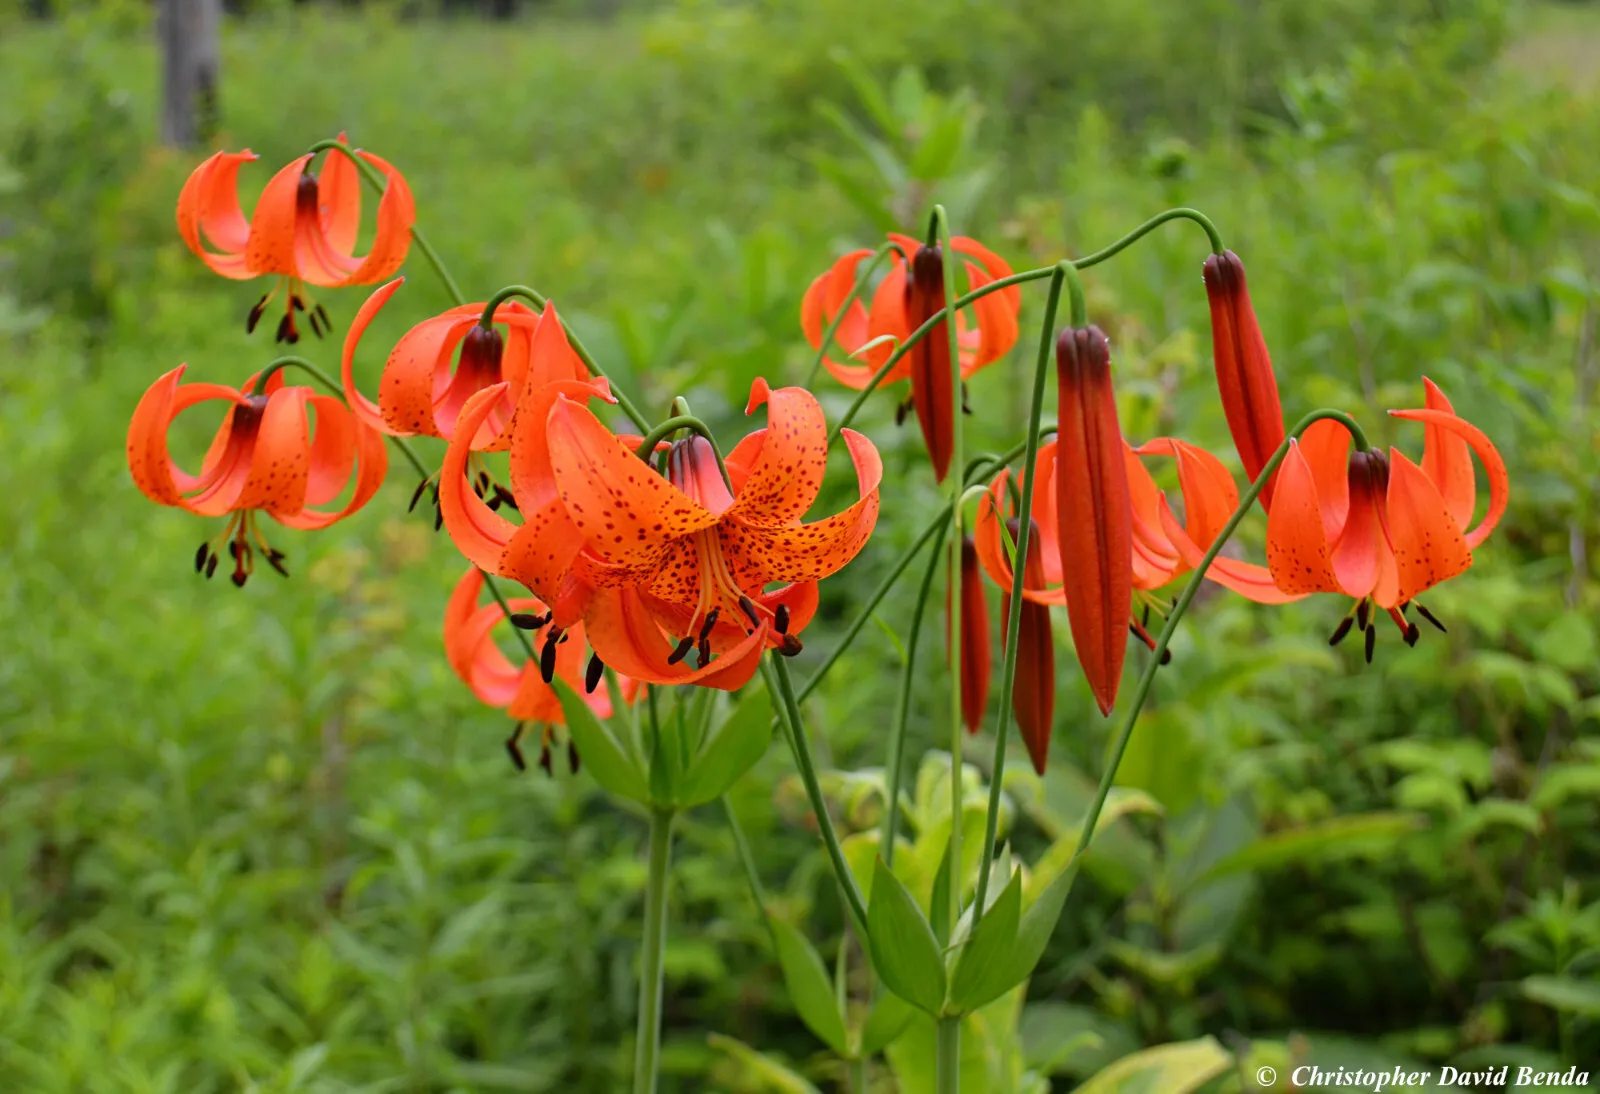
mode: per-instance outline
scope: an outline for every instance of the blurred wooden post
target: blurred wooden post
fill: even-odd
[[[168,145],[190,147],[206,141],[216,129],[218,106],[220,0],[159,0],[158,30],[163,64],[162,141]]]

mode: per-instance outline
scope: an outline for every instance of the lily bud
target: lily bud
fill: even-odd
[[[1057,340],[1059,407],[1057,482],[1058,544],[1070,623],[1079,661],[1102,713],[1108,715],[1115,703],[1125,656],[1132,595],[1132,508],[1122,439],[1111,378],[1109,344],[1103,332],[1094,325],[1062,330]]]
[[[1024,596],[1019,623],[1017,658],[1012,699],[1013,712],[1036,772],[1044,775],[1053,723],[1055,692],[1055,668],[1052,630],[1047,606]],[[1024,588],[1042,588],[1046,585],[1040,529],[1032,518],[1027,556],[1024,566]],[[1006,592],[1002,598],[1002,619],[1009,620],[1012,597]],[[1020,521],[1012,519],[1006,523],[1015,543],[1019,537]]]
[[[977,551],[973,538],[969,536],[963,538],[960,588],[961,606],[960,632],[963,718],[970,733],[977,733],[981,727],[986,710],[992,674],[992,655],[989,618]]]
[[[1231,250],[1209,256],[1204,265],[1204,279],[1208,294],[1212,326],[1214,361],[1219,390],[1229,428],[1247,475],[1253,482],[1285,438],[1282,411],[1269,353],[1250,301],[1243,264]],[[1274,485],[1270,481],[1259,495],[1264,508],[1270,508]]]
[[[953,451],[953,377],[947,321],[941,321],[908,352],[913,402],[937,480],[941,483],[947,474]],[[917,250],[911,261],[905,289],[905,308],[908,324],[913,331],[945,307],[943,257],[939,246],[925,244]]]

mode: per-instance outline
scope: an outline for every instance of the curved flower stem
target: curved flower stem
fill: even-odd
[[[1011,722],[1021,617],[1024,604],[1024,579],[1033,526],[1031,510],[1039,444],[1040,423],[1055,332],[1056,317],[1064,282],[1072,289],[1072,322],[1076,327],[1086,321],[1081,284],[1070,263],[1061,262],[1052,278],[1043,318],[1032,391],[1021,488],[1018,499],[1018,530],[1009,611],[1005,624],[1004,660],[995,734],[983,852],[976,884],[976,915],[981,915],[985,905],[998,830],[1008,732]]]
[[[778,698],[789,733],[800,777],[804,785],[834,872],[842,889],[855,926],[861,938],[867,938],[867,908],[866,901],[844,855],[823,795],[786,661],[781,655],[775,652],[760,665],[770,693]]]
[[[904,764],[904,748],[922,621],[935,579],[940,570],[944,557],[937,545],[929,558],[911,616],[894,719],[890,734],[886,767],[887,786],[880,852],[888,865],[892,866],[897,835],[901,778]],[[941,532],[949,528],[948,513],[941,513],[937,521]]]
[[[671,834],[674,812],[670,809],[652,808],[650,815],[648,872],[645,911],[645,924],[641,954],[640,985],[633,1094],[655,1094],[657,1087],[661,1008],[663,987],[662,964],[666,930],[666,893],[670,860]]]
[[[509,285],[497,291],[486,303],[479,325],[492,326],[494,313],[502,302],[515,297],[520,297],[532,303],[540,313],[548,306],[548,298],[531,287],[523,285]],[[568,342],[593,375],[610,380],[609,376],[572,330],[563,326]],[[649,431],[649,423],[625,394],[613,385],[612,394],[623,411],[641,431]]]
[[[499,605],[508,621],[513,614],[512,610],[494,575],[483,569],[478,568],[484,582]],[[538,657],[526,632],[521,628],[514,625],[512,628],[530,661],[536,661]]]
[[[1018,272],[988,283],[957,298],[946,308],[932,315],[900,344],[860,391],[829,435],[830,448],[842,429],[847,427],[871,393],[881,384],[905,353],[930,332],[946,313],[957,311],[990,294],[1012,286],[1053,276],[1058,266],[1053,265]],[[1223,248],[1221,237],[1214,224],[1203,214],[1191,208],[1176,208],[1158,214],[1112,244],[1083,258],[1070,262],[1077,269],[1089,268],[1114,256],[1160,225],[1174,219],[1190,219],[1201,225],[1206,231],[1214,252],[1220,253]]]
[[[636,456],[648,462],[658,443],[673,433],[683,429],[690,429],[706,440],[711,446],[724,481],[731,491],[732,485],[722,454],[715,438],[709,427],[698,417],[686,413],[676,415],[659,424],[646,433],[636,449]],[[682,401],[676,399],[675,404]]]
[[[387,181],[372,165],[353,153],[348,145],[338,140],[326,139],[314,143],[309,151],[312,156],[323,151],[337,150],[351,160],[367,183],[381,196],[387,189]],[[411,230],[412,239],[428,261],[457,305],[467,303],[466,299],[423,232],[413,223]]]
[[[1167,617],[1134,693],[1122,726],[1098,786],[1095,798],[1086,817],[1073,858],[1081,856],[1089,844],[1140,712],[1148,696],[1153,680],[1178,624],[1192,602],[1207,571],[1286,456],[1292,442],[1318,420],[1333,419],[1346,426],[1364,447],[1365,437],[1349,414],[1331,409],[1320,409],[1305,416],[1291,430],[1241,499],[1238,506],[1208,549]]]
[[[948,922],[952,929],[960,918],[963,901],[962,836],[964,825],[963,698],[962,673],[963,650],[957,636],[961,633],[963,604],[960,592],[964,527],[962,500],[964,477],[956,474],[950,481],[951,531],[948,543],[947,596],[950,632],[949,651],[949,745],[951,766],[949,851]],[[964,469],[964,416],[962,412],[962,377],[959,337],[954,311],[945,326],[951,372],[951,465]],[[942,254],[943,300],[955,300],[954,252],[947,213],[942,204],[934,205],[933,222]],[[953,1091],[958,1087],[958,1079],[948,1088]]]
[[[856,301],[884,260],[892,252],[904,254],[898,244],[890,242],[879,248],[869,265],[857,278],[850,292],[841,303],[837,313],[824,330],[816,356],[807,374],[804,386],[809,389],[814,382],[837,332],[852,304]]]

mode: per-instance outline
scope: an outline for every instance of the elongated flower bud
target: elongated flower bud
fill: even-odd
[[[992,656],[989,619],[978,555],[973,538],[967,535],[962,543],[961,596],[961,657],[963,718],[970,733],[978,733],[984,719],[992,674]]]
[[[1019,622],[1017,657],[1012,699],[1012,709],[1036,772],[1044,775],[1053,723],[1055,696],[1055,669],[1053,639],[1048,607],[1024,597]],[[1031,529],[1024,571],[1024,588],[1042,589],[1046,584],[1039,526],[1030,519]],[[1002,599],[1002,620],[1009,620],[1012,598],[1007,592]],[[1020,527],[1019,520],[1011,519],[1006,523],[1016,543]]]
[[[953,380],[947,321],[941,321],[909,351],[912,396],[919,423],[938,481],[942,482],[947,474],[953,450]],[[905,310],[910,329],[914,331],[945,306],[943,257],[939,246],[922,245],[911,259],[905,292]]]
[[[1057,474],[1058,541],[1070,623],[1079,661],[1102,713],[1110,714],[1120,682],[1131,612],[1132,576],[1132,511],[1122,438],[1111,379],[1109,346],[1105,334],[1094,326],[1063,329],[1057,340],[1059,415]]]
[[[1208,258],[1203,269],[1210,307],[1215,368],[1220,395],[1231,434],[1247,474],[1253,482],[1285,437],[1282,411],[1269,353],[1250,301],[1243,264],[1231,250]],[[1264,508],[1269,508],[1273,490],[1270,482],[1260,496]]]

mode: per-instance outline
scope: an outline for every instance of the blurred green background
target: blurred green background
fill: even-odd
[[[1425,373],[1498,443],[1512,470],[1512,509],[1469,573],[1428,598],[1449,629],[1407,649],[1385,631],[1373,666],[1324,641],[1345,608],[1328,597],[1269,611],[1209,592],[1183,625],[1118,780],[1150,798],[1098,843],[1030,991],[1014,1047],[1028,1078],[988,1089],[1067,1091],[1139,1047],[1211,1036],[1242,1058],[1253,1039],[1284,1045],[1295,1060],[1600,1069],[1600,887],[1596,382],[1600,370],[1600,5],[1456,0],[714,0],[443,9],[401,0],[360,5],[251,3],[224,23],[219,146],[261,153],[247,190],[314,140],[344,131],[406,172],[425,228],[472,299],[511,281],[538,285],[651,414],[681,393],[733,440],[751,378],[799,380],[811,363],[796,321],[802,290],[839,252],[919,224],[933,200],[1019,268],[1093,250],[1164,207],[1203,208],[1246,262],[1290,418],[1335,403],[1416,457],[1422,436],[1382,412],[1419,403]],[[500,745],[510,725],[459,685],[441,657],[440,613],[463,563],[425,516],[404,514],[412,482],[400,464],[368,510],[320,535],[279,534],[294,577],[259,576],[241,591],[193,575],[193,547],[216,529],[140,498],[123,464],[125,422],[144,387],[182,360],[195,378],[237,383],[274,354],[241,320],[260,290],[210,276],[173,231],[174,198],[200,154],[157,147],[158,70],[150,8],[114,0],[88,7],[0,8],[0,794],[0,1092],[617,1091],[630,1073],[644,825],[579,777],[514,774]],[[680,823],[667,956],[665,1089],[740,1092],[843,1089],[844,1069],[796,1016],[717,809]],[[1127,434],[1177,433],[1232,455],[1211,379],[1200,231],[1179,221],[1087,276],[1091,314],[1113,336]],[[783,750],[775,748],[735,794],[776,908],[832,957],[843,919]],[[877,537],[825,593],[805,658],[814,664],[937,500],[915,427],[896,429],[889,395],[857,421],[883,448],[891,485]],[[840,665],[807,710],[829,766],[881,766],[909,586]],[[1028,858],[1078,824],[1112,727],[1064,668],[1050,776],[1014,784],[1014,845]],[[1009,442],[1025,420],[1023,348],[971,384],[979,442]],[[368,392],[392,339],[449,300],[415,260],[359,363]],[[937,627],[911,724],[913,760],[942,736]],[[365,294],[356,289],[320,294],[342,332]],[[1031,347],[1041,293],[1028,292],[1022,346]],[[1257,1089],[1232,1069],[1204,1090]],[[1259,559],[1261,523],[1250,521],[1241,548]],[[308,351],[335,368],[339,336]],[[850,393],[821,382],[830,416]],[[846,800],[846,827],[875,819]]]

